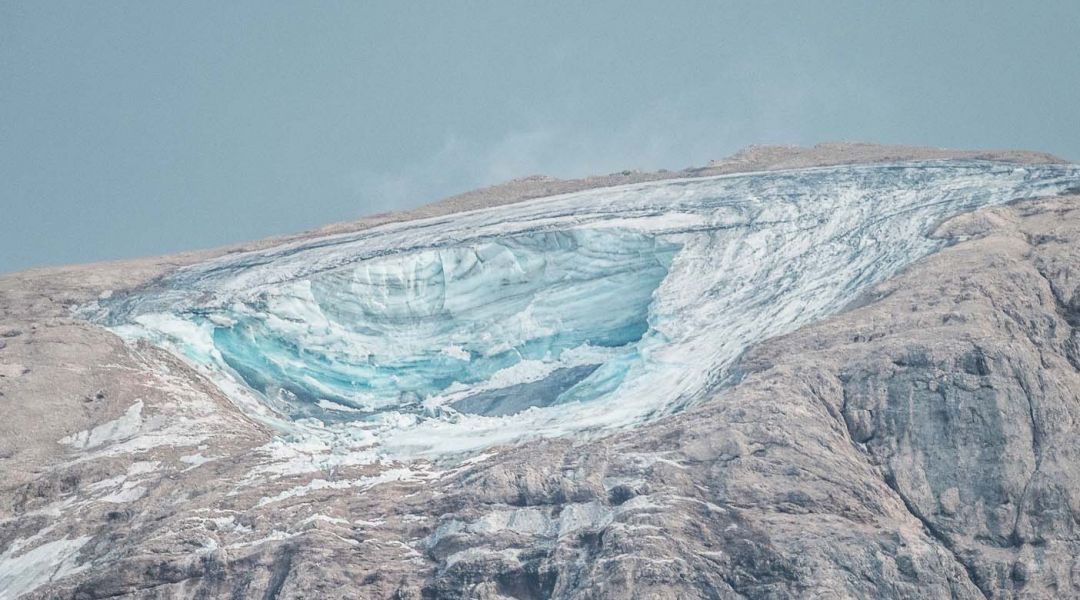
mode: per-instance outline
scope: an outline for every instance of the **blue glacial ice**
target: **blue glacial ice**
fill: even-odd
[[[423,410],[423,401],[440,396],[460,396],[525,362],[581,367],[581,359],[608,364],[546,404],[559,403],[562,397],[585,400],[597,397],[618,383],[635,351],[634,347],[648,330],[648,308],[678,246],[622,229],[531,232],[467,245],[432,249],[401,255],[389,255],[338,268],[237,307],[226,315],[234,324],[212,329],[213,345],[225,363],[250,386],[265,394],[284,395],[290,400],[281,407],[292,415],[327,417],[319,402],[325,400],[372,415],[383,410]],[[470,405],[466,397],[453,406]]]
[[[603,432],[665,415],[718,393],[738,355],[751,345],[839,311],[863,290],[943,246],[928,234],[943,218],[1015,199],[1056,194],[1080,184],[1080,167],[1069,165],[1013,165],[981,161],[934,161],[914,164],[833,167],[674,180],[593,190],[285,244],[265,250],[229,255],[182,269],[136,292],[102,301],[87,313],[126,337],[149,339],[207,372],[241,407],[291,436],[325,435],[389,456],[429,456],[469,451],[530,437]]]

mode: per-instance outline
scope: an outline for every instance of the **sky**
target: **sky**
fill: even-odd
[[[845,140],[971,148],[1024,148],[1080,161],[1080,4],[1074,0],[1031,2],[722,2],[274,2],[270,0],[221,2],[48,2],[0,0],[0,271],[159,254],[244,241],[421,204],[474,188],[532,174],[571,177],[633,169],[681,169],[724,157],[749,144],[800,144]]]

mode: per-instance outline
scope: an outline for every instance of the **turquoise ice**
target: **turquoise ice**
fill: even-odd
[[[225,363],[250,386],[265,394],[286,394],[290,413],[326,416],[318,401],[327,400],[368,413],[388,409],[420,409],[421,402],[452,387],[478,384],[524,360],[563,365],[565,351],[588,346],[615,355],[634,356],[634,346],[649,329],[648,312],[654,290],[664,278],[678,246],[625,230],[581,230],[532,233],[374,259],[320,273],[299,285],[289,284],[225,312],[231,326],[213,328],[213,344]],[[576,400],[593,398],[611,386],[609,369],[584,375],[581,381],[564,381],[565,392]],[[543,404],[558,404],[558,398],[547,398]]]

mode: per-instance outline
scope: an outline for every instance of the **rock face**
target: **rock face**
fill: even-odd
[[[706,400],[676,414],[603,435],[572,435],[496,447],[466,457],[361,462],[337,448],[283,434],[220,388],[207,370],[147,343],[127,343],[106,330],[71,316],[70,308],[123,293],[209,254],[16,274],[0,282],[0,598],[849,598],[1054,598],[1080,595],[1077,518],[1080,507],[1080,332],[1080,197],[1065,194],[962,213],[936,225],[931,235],[948,246],[867,291],[842,312],[748,348],[732,367],[733,380]],[[754,171],[767,167],[951,157],[910,150],[864,146],[829,146],[812,150],[758,149],[723,164]],[[1034,162],[1035,154],[981,156]]]

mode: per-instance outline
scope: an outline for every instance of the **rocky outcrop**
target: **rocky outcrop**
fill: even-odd
[[[266,427],[248,418],[197,370],[150,346],[127,346],[110,333],[67,316],[66,307],[170,269],[167,264],[21,275],[0,280],[0,471],[0,598],[240,598],[1027,598],[1079,596],[1080,437],[1075,430],[1080,413],[1080,197],[1068,196],[1016,203],[951,218],[936,229],[952,245],[872,290],[842,314],[752,348],[738,361],[738,380],[701,405],[632,430],[604,437],[542,440],[489,451],[463,461],[363,465],[278,441]]]

